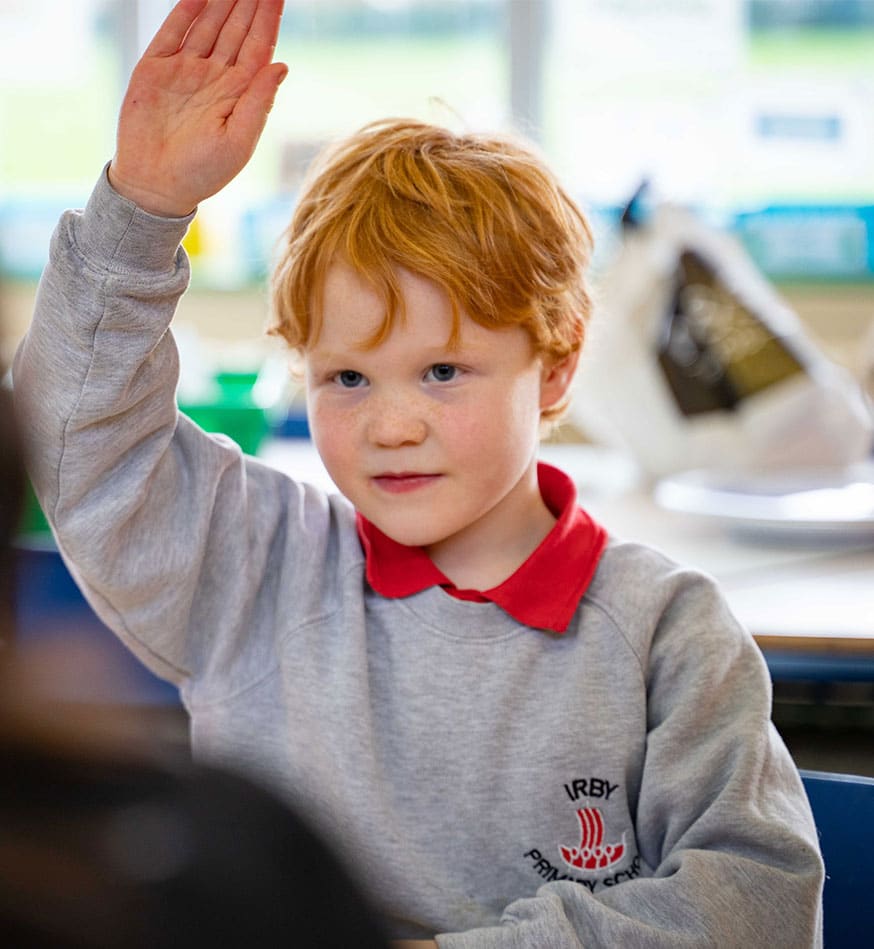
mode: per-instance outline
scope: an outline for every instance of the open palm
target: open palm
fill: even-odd
[[[272,62],[284,0],[181,0],[169,15],[134,70],[121,109],[116,153],[110,168],[110,179],[117,190],[150,212],[170,216],[185,215],[235,177],[252,156],[277,90],[287,71],[285,65]]]

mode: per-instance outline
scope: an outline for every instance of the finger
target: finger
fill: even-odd
[[[184,41],[183,47],[186,51],[205,58],[209,56],[225,23],[236,4],[236,0],[210,0],[200,16],[196,19]]]
[[[279,87],[288,74],[288,67],[282,63],[273,63],[262,69],[254,78],[245,93],[241,96],[228,120],[229,129],[236,142],[247,143],[253,149],[263,130],[272,107]]]
[[[207,4],[208,0],[180,0],[167,17],[146,50],[144,55],[158,57],[171,55],[177,52],[190,28]]]
[[[259,0],[240,0],[234,7],[224,24],[212,50],[211,57],[224,64],[230,65],[234,64],[251,27]]]
[[[260,0],[250,28],[237,57],[237,64],[252,75],[271,61],[278,39],[284,0]]]

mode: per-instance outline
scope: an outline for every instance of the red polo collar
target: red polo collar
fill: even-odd
[[[556,524],[532,554],[507,580],[487,591],[459,590],[436,566],[422,548],[404,546],[391,539],[361,515],[357,515],[358,532],[365,554],[367,579],[374,591],[387,598],[407,597],[433,586],[439,586],[458,599],[480,602],[494,602],[523,625],[561,633],[566,630],[581,599],[592,579],[608,538],[607,532],[576,504],[576,486],[567,475],[550,465],[538,463],[538,482],[544,502],[557,519]]]

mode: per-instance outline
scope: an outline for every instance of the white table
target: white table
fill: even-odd
[[[614,498],[590,498],[586,504],[588,510],[615,534],[654,545],[676,560],[702,569],[718,580],[735,614],[751,630],[762,648],[874,656],[874,541],[868,546],[821,542],[794,545],[787,540],[768,541],[735,533],[701,518],[660,509],[647,492],[637,491]]]

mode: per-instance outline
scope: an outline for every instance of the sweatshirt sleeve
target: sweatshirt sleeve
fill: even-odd
[[[665,947],[765,947],[795,949],[822,946],[821,898],[824,872],[811,811],[796,767],[770,719],[771,692],[767,669],[753,638],[737,623],[713,581],[692,571],[678,569],[649,643],[649,655],[640,655],[647,695],[647,741],[639,794],[630,804],[642,869],[640,876],[594,892],[570,880],[547,883],[531,897],[506,906],[499,926],[437,936],[439,949],[522,949],[533,945],[561,949],[625,946]]]
[[[248,628],[270,621],[271,590],[289,578],[265,569],[271,557],[285,565],[284,533],[296,494],[310,491],[245,455],[228,439],[206,435],[177,410],[178,353],[168,327],[189,279],[189,264],[180,243],[191,218],[169,219],[149,215],[116,193],[103,174],[83,211],[66,212],[53,235],[50,257],[38,289],[34,318],[13,362],[14,395],[28,440],[28,466],[35,491],[54,530],[60,552],[95,611],[155,673],[182,686],[210,663],[220,663],[241,651]]]

